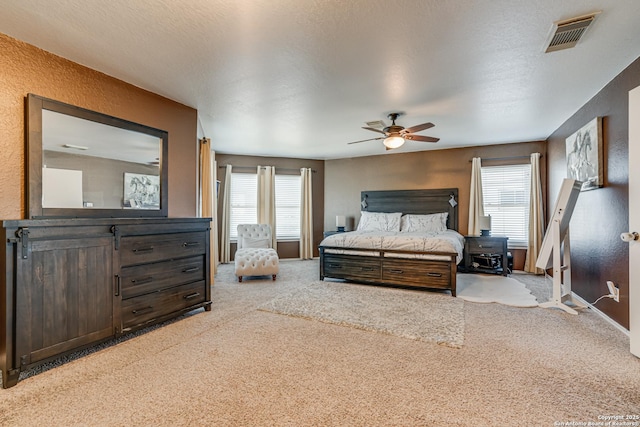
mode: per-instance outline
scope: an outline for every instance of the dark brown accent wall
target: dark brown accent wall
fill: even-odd
[[[620,290],[620,303],[607,298],[600,301],[596,307],[625,328],[629,328],[629,261],[628,244],[621,241],[619,237],[621,232],[627,231],[629,218],[628,205],[628,91],[640,85],[640,57],[616,77],[552,134],[548,140],[549,190],[547,200],[551,207],[554,202],[562,181],[567,176],[565,139],[595,117],[603,116],[604,162],[604,188],[580,193],[570,226],[572,273],[572,290],[590,303],[608,292],[606,281],[610,280],[616,283]]]
[[[247,172],[256,171],[257,166],[276,166],[276,173],[299,174],[299,168],[310,168],[315,171],[312,175],[312,193],[314,240],[314,256],[319,256],[317,247],[323,237],[325,176],[324,169],[324,161],[319,160],[249,156],[224,154],[216,154],[216,161],[218,166],[231,164],[236,172]],[[288,241],[278,242],[278,251],[280,259],[293,258],[299,258],[299,241]],[[218,168],[218,180],[221,181],[220,188],[224,188],[225,176],[225,169]],[[218,224],[221,224],[222,208],[222,189],[221,191],[218,208]],[[232,260],[237,246],[232,242],[231,247]],[[221,236],[220,229],[218,235]]]
[[[0,33],[0,136],[0,153],[0,219],[25,219],[24,152],[25,140],[24,136],[25,96],[31,93],[167,131],[169,135],[169,216],[178,217],[195,216],[197,207],[197,110],[162,97],[55,55]]]

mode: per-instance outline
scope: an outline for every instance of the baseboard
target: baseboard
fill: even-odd
[[[576,300],[582,304],[586,306],[600,316],[606,321],[616,328],[629,337],[631,332],[612,319],[603,312],[573,292],[572,293],[572,297]]]

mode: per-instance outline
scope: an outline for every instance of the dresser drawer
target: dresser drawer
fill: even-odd
[[[204,256],[201,255],[193,257],[122,268],[120,275],[120,283],[122,298],[126,299],[165,288],[205,279],[205,271]]]
[[[505,250],[505,246],[502,240],[487,239],[477,238],[467,239],[467,249],[469,253],[501,253]]]
[[[441,263],[424,260],[419,261],[400,259],[384,259],[382,262],[382,278],[384,282],[396,284],[415,286],[421,286],[433,288],[450,288],[450,266],[446,263]]]
[[[193,232],[191,233],[182,233],[138,236],[128,236],[122,237],[120,241],[119,252],[120,262],[121,266],[133,265],[154,262],[170,259],[182,258],[206,253],[206,238],[207,236],[205,232]]]
[[[324,276],[334,278],[346,278],[380,280],[380,259],[377,257],[371,257],[371,260],[366,257],[361,257],[336,254],[324,254]]]
[[[153,321],[158,318],[189,307],[201,303],[205,301],[205,281],[200,281],[163,290],[158,292],[124,300],[122,302],[122,313],[123,333],[136,326],[140,326]]]

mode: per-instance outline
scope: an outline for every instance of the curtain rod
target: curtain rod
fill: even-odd
[[[482,158],[481,156],[481,160],[493,161],[498,160],[507,160],[526,159],[530,159],[530,156],[521,155],[521,156],[498,157],[492,158]],[[541,153],[540,158],[544,157]],[[470,163],[473,160],[469,160]]]
[[[301,169],[289,168],[280,168],[276,167],[276,170],[282,171],[295,172],[299,172],[300,170]],[[249,169],[256,170],[257,166],[233,166],[233,169]],[[226,168],[227,165],[219,165],[218,168]],[[313,173],[316,173],[316,170],[311,169]]]

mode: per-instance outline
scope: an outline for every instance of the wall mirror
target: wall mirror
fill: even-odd
[[[27,142],[26,168],[27,208],[29,218],[78,217],[166,217],[168,211],[167,170],[168,132],[71,105],[29,94],[27,98],[26,136]]]

